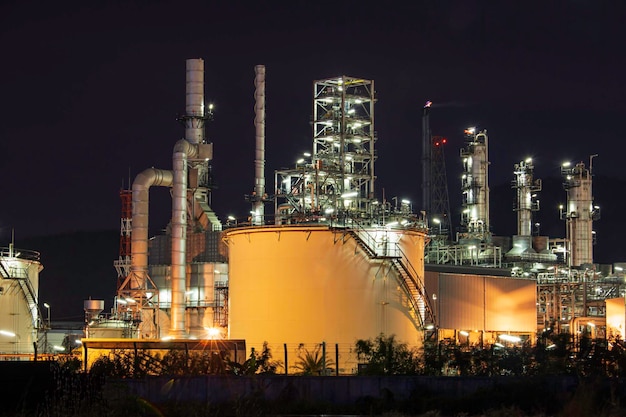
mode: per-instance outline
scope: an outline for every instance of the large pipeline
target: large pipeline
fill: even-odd
[[[150,168],[138,174],[133,181],[132,190],[132,223],[131,246],[131,267],[130,288],[135,289],[145,289],[148,276],[148,236],[149,214],[149,189],[153,186],[171,187],[173,180],[172,171]]]
[[[204,149],[209,149],[206,145],[189,143],[186,139],[181,139],[175,144],[173,152],[173,179],[171,233],[172,244],[171,251],[171,318],[169,335],[176,338],[186,337],[185,312],[186,270],[187,216],[188,194],[187,190],[188,166],[188,160],[201,157]]]

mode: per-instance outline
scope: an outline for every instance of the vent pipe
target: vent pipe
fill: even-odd
[[[257,65],[255,68],[255,119],[256,141],[255,166],[255,197],[253,201],[253,207],[252,222],[255,226],[264,224],[264,204],[263,202],[265,194],[265,176],[264,172],[265,164],[265,65]]]

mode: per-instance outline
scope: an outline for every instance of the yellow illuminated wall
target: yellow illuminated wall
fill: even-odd
[[[606,315],[607,337],[614,337],[619,336],[623,341],[625,338],[625,323],[626,317],[625,312],[626,310],[624,298],[620,297],[621,298],[606,299]]]
[[[439,327],[443,329],[474,330],[505,332],[514,332],[535,333],[537,329],[536,294],[536,284],[533,280],[491,276],[434,272],[428,271],[426,275],[426,287],[430,294],[435,294],[436,299],[434,305]]]

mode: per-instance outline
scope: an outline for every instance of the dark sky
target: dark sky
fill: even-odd
[[[245,3],[221,1],[184,2],[132,1],[34,2],[5,0],[0,7],[0,104],[0,175],[1,180],[0,242],[7,242],[14,228],[16,239],[72,231],[119,228],[120,204],[117,192],[136,174],[149,167],[170,169],[173,145],[185,132],[174,118],[185,110],[185,58],[205,59],[206,98],[216,105],[215,121],[207,127],[207,136],[214,144],[214,176],[220,188],[213,195],[213,205],[219,217],[244,216],[249,209],[242,196],[252,191],[254,148],[254,64],[267,65],[267,177],[271,185],[274,169],[292,165],[301,153],[311,149],[312,80],[342,75],[375,79],[377,94],[376,123],[378,135],[377,190],[386,189],[386,195],[420,201],[421,109],[427,98],[435,102],[431,120],[432,133],[448,136],[448,175],[451,194],[458,192],[462,130],[471,124],[489,130],[492,184],[511,182],[513,163],[533,155],[537,177],[556,176],[563,160],[586,161],[592,153],[597,174],[625,178],[623,134],[626,111],[626,7],[617,1],[486,1],[342,2],[306,1]],[[167,190],[153,191],[151,230],[165,227],[169,214]]]

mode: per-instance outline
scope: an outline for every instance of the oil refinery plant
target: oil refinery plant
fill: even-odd
[[[459,151],[463,169],[460,184],[462,205],[458,228],[454,228],[449,204],[444,152],[446,139],[430,133],[430,101],[424,106],[422,124],[422,206],[414,213],[415,204],[405,200],[389,203],[376,188],[377,136],[374,117],[377,98],[373,80],[342,75],[313,82],[311,147],[292,168],[275,170],[271,186],[265,182],[265,66],[255,66],[255,134],[254,187],[245,198],[250,204],[249,218],[220,220],[211,207],[213,145],[205,139],[205,123],[212,118],[212,106],[204,106],[204,60],[188,59],[186,69],[186,113],[179,119],[185,126],[185,138],[172,144],[172,168],[149,168],[136,175],[131,190],[121,190],[120,256],[114,263],[118,274],[117,295],[107,311],[103,300],[85,300],[85,352],[132,346],[156,349],[184,348],[208,340],[220,340],[242,360],[265,343],[276,352],[285,351],[286,367],[296,359],[286,353],[324,342],[342,356],[341,373],[355,373],[356,361],[352,348],[356,341],[389,334],[412,347],[445,339],[483,346],[534,343],[539,333],[553,331],[577,335],[584,331],[601,338],[624,333],[624,279],[620,265],[593,264],[594,222],[601,214],[592,197],[592,162],[560,167],[568,202],[559,211],[565,226],[565,237],[553,238],[536,234],[532,215],[538,210],[542,181],[534,178],[534,165],[530,158],[515,164],[511,186],[516,198],[517,234],[511,237],[491,235],[490,219],[488,131],[471,128],[465,131],[465,146]],[[10,247],[0,252],[0,353],[31,356],[47,350],[45,336],[49,326],[38,306],[38,275],[42,268],[36,253]],[[172,191],[171,219],[164,234],[149,237],[150,188],[165,187]]]

